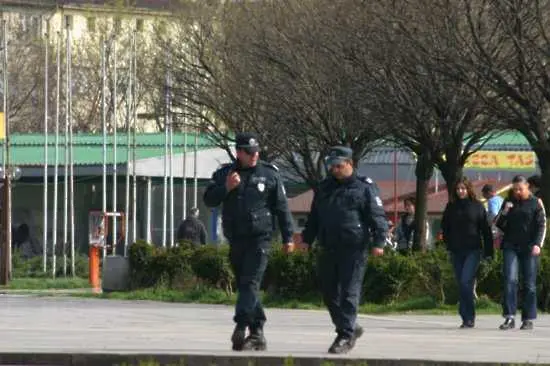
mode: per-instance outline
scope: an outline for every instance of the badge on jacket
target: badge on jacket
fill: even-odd
[[[257,185],[258,190],[261,192],[263,192],[265,189],[265,184],[263,182],[259,182]]]

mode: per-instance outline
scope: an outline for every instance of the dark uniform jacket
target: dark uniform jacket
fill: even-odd
[[[222,223],[224,235],[229,241],[264,237],[269,237],[273,234],[274,216],[277,220],[282,234],[282,241],[286,243],[291,242],[293,231],[292,218],[288,206],[285,190],[277,168],[273,165],[260,160],[254,168],[242,168],[236,163],[224,165],[213,174],[212,180],[204,195],[204,201],[207,206],[216,207],[223,203],[222,214]],[[234,190],[227,192],[225,185],[227,175],[236,170],[240,174],[241,182]]]
[[[480,250],[484,247],[484,257],[492,257],[493,253],[493,237],[486,210],[482,203],[477,200],[466,199],[463,199],[448,203],[444,211],[441,226],[445,243],[449,251],[453,252],[457,252],[473,250]]]
[[[507,249],[514,249],[522,251],[530,251],[534,245],[543,246],[546,234],[546,217],[544,205],[541,200],[532,195],[529,199],[525,200],[506,199],[503,204],[501,211],[496,219],[496,224],[499,229],[503,231],[502,248]],[[502,213],[508,202],[512,202],[513,206],[506,215]]]
[[[321,182],[315,193],[310,213],[303,234],[303,241],[311,245],[316,238],[320,245],[326,248],[365,248],[371,240],[376,247],[384,247],[388,229],[388,225],[382,202],[379,196],[378,188],[370,178],[360,177],[354,174],[349,178],[342,181],[330,177]]]

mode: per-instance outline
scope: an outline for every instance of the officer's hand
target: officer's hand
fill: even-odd
[[[298,251],[304,252],[308,252],[310,248],[309,244],[301,242],[296,245]]]
[[[293,252],[295,250],[295,246],[293,242],[289,242],[291,243],[287,243],[283,244],[283,252],[288,254],[289,253]]]
[[[536,245],[534,245],[532,249],[532,253],[531,251],[532,256],[539,256],[541,252],[541,250],[540,246]]]
[[[240,180],[240,175],[236,172],[232,172],[227,176],[225,185],[228,192],[231,191],[237,187],[240,183],[241,179]]]
[[[381,256],[384,254],[384,250],[383,248],[373,247],[371,253],[372,251],[372,255],[376,257]]]

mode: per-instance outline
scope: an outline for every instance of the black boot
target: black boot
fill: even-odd
[[[264,351],[267,349],[267,342],[263,332],[263,328],[252,328],[249,335],[246,339],[243,346],[243,350],[247,350]]]
[[[231,338],[232,344],[232,350],[237,351],[242,351],[245,343],[246,331],[246,326],[238,325],[237,325],[234,330]]]
[[[504,323],[500,325],[499,329],[502,330],[507,330],[515,328],[515,322],[514,318],[506,318],[505,322]]]
[[[460,326],[461,329],[467,329],[474,328],[475,326],[475,322],[471,320],[467,320],[469,321],[464,321]]]
[[[334,354],[343,354],[349,352],[355,345],[356,338],[355,335],[351,338],[338,335],[329,349],[328,352]]]
[[[520,328],[522,330],[532,330],[534,327],[534,325],[532,321],[530,320],[524,320]]]
[[[353,336],[354,336],[355,340],[356,340],[362,336],[364,332],[363,328],[359,325],[356,325],[355,328]]]

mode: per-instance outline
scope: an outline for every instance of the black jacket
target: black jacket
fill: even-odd
[[[471,250],[481,250],[483,247],[484,257],[493,257],[493,237],[486,210],[482,203],[477,200],[466,199],[462,199],[448,203],[443,214],[442,225],[443,238],[447,247],[451,252],[455,252]]]
[[[204,194],[204,202],[209,207],[216,207],[222,204],[222,223],[224,234],[230,243],[239,240],[258,238],[266,238],[272,236],[274,223],[273,217],[276,217],[281,231],[283,243],[287,243],[292,240],[293,230],[292,218],[288,206],[285,190],[277,168],[273,165],[260,160],[254,168],[242,168],[236,163],[224,165],[214,173],[211,181]],[[241,183],[234,190],[227,192],[225,185],[227,175],[236,170],[241,175]]]
[[[377,187],[371,179],[355,175],[343,181],[339,181],[331,177],[324,180],[316,190],[305,228],[302,234],[304,242],[312,245],[316,237],[322,247],[344,247],[361,248],[366,246],[372,238],[373,244],[378,247],[384,247],[388,229],[387,221]]]
[[[196,245],[202,244],[206,244],[207,233],[204,224],[198,219],[194,217],[188,217],[183,221],[182,221],[178,229],[177,238],[178,242],[183,240],[191,242]]]
[[[525,200],[506,199],[503,204],[500,212],[496,219],[496,224],[499,229],[503,231],[502,248],[530,251],[534,245],[543,246],[546,234],[546,217],[544,205],[541,200],[532,195],[529,199]],[[514,205],[507,214],[503,212],[506,206],[510,202]]]

